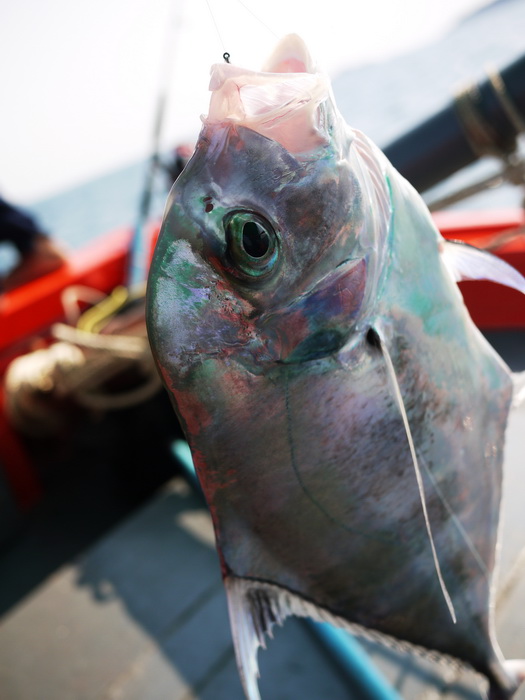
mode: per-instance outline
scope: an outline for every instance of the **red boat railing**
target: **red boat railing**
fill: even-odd
[[[51,324],[65,319],[62,298],[63,290],[73,285],[82,285],[108,293],[125,280],[127,256],[132,233],[130,229],[121,229],[99,238],[83,249],[72,254],[68,265],[54,272],[0,297],[0,377],[12,358],[28,350],[37,338],[44,336]],[[525,234],[512,235],[525,225],[525,214],[521,209],[500,212],[441,212],[434,214],[435,221],[444,236],[449,239],[457,239],[481,248],[492,247],[494,252],[525,275]],[[508,329],[525,329],[525,297],[517,292],[490,282],[463,282],[461,286],[465,301],[475,323],[483,330]],[[150,236],[154,241],[159,228],[158,224],[151,227]]]
[[[82,285],[107,293],[124,282],[132,232],[130,228],[116,231],[95,241],[85,248],[71,255],[70,263],[61,269],[0,297],[0,320],[2,331],[0,335],[0,462],[19,507],[28,507],[38,498],[39,485],[17,434],[11,429],[4,413],[1,378],[13,357],[29,352],[47,342],[50,325],[66,320],[62,298],[65,288],[77,285]],[[458,239],[481,248],[491,247],[495,253],[525,275],[525,233],[517,234],[525,224],[525,214],[521,209],[501,212],[441,212],[434,215],[436,223],[444,236],[449,239]],[[489,282],[464,282],[460,284],[467,307],[474,321],[482,330],[525,329],[525,297],[514,290]],[[149,231],[152,249],[160,228],[156,223]]]

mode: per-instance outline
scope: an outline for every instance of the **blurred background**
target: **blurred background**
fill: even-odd
[[[415,0],[396,1],[374,0],[365,3],[328,1],[314,11],[298,2],[219,0],[150,0],[116,0],[83,2],[21,0],[17,3],[3,3],[0,42],[2,81],[2,132],[0,136],[0,186],[6,195],[26,202],[39,199],[148,155],[159,89],[168,87],[169,99],[163,136],[164,147],[195,137],[199,127],[199,115],[207,110],[209,68],[228,50],[234,63],[258,70],[280,36],[293,31],[302,36],[322,68],[334,77],[351,68],[385,60],[435,41],[473,11],[490,4],[485,0],[446,0],[440,4]],[[503,58],[492,53],[497,42],[479,28],[483,44],[477,48],[476,55],[481,61]],[[358,93],[345,99],[345,107],[355,101],[364,102],[369,97],[363,84]],[[454,78],[471,69],[458,54]],[[436,49],[435,64],[443,62]]]
[[[296,1],[202,0],[195,2],[167,0],[96,0],[86,3],[63,0],[3,2],[0,27],[0,70],[2,89],[2,115],[0,137],[0,192],[7,200],[29,206],[51,233],[74,247],[115,226],[132,224],[137,213],[146,160],[152,150],[154,126],[159,110],[159,95],[167,97],[159,146],[166,155],[179,143],[194,143],[200,127],[200,115],[207,112],[209,69],[228,50],[233,63],[258,70],[280,36],[292,31],[302,35],[319,65],[332,76],[337,102],[348,122],[364,131],[382,146],[448,102],[454,89],[467,80],[481,78],[488,65],[503,66],[523,51],[524,3],[519,0],[447,0],[438,4],[429,0],[370,0],[358,3],[328,0],[314,10]],[[154,212],[161,212],[167,184],[161,175]]]
[[[525,52],[525,2],[521,0],[326,0],[312,5],[301,0],[44,0],[1,0],[0,5],[0,196],[27,210],[67,250],[74,252],[115,229],[136,227],[154,149],[156,124],[162,116],[158,148],[162,164],[171,164],[175,147],[194,144],[209,102],[209,69],[228,51],[232,63],[258,70],[281,36],[292,31],[302,36],[319,66],[331,76],[337,103],[347,121],[384,147],[450,102],[457,88],[484,78],[488,69],[504,67]],[[43,481],[45,496],[28,514],[15,513],[7,531],[0,530],[0,698],[8,700],[119,699],[239,700],[242,696],[236,673],[212,533],[204,505],[184,482],[174,480],[176,460],[166,460],[166,447],[182,436],[163,392],[145,407],[123,410],[70,431],[73,445],[39,445],[38,475]],[[345,677],[292,622],[262,659],[264,699],[347,700],[351,697]],[[368,650],[407,699],[442,697],[474,700],[480,697],[476,683],[458,684],[455,674],[446,677],[406,659],[402,662],[371,646]],[[523,545],[521,474],[517,470],[507,486],[510,502],[503,570],[511,579]],[[497,210],[521,205],[524,189],[508,186],[488,191],[455,207]],[[524,655],[522,627],[517,631],[511,611],[524,608],[525,591],[521,585],[520,604],[505,607],[506,649],[510,655]],[[165,170],[156,168],[149,217],[160,219],[171,181]],[[500,168],[495,159],[485,158],[435,190],[459,186]],[[515,369],[523,369],[523,330],[509,346]],[[0,275],[16,263],[12,249],[0,243]],[[515,437],[512,449],[519,465],[523,463],[522,442]],[[512,435],[521,437],[525,424],[523,410]],[[0,485],[0,511],[7,504]]]

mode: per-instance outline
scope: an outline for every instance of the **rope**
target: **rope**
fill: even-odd
[[[504,153],[498,144],[496,135],[491,126],[485,119],[480,109],[481,99],[480,91],[478,85],[471,84],[466,87],[456,94],[454,104],[457,113],[466,138],[472,150],[478,157],[491,156],[502,157]]]
[[[80,329],[91,332],[97,332],[105,321],[123,307],[128,300],[129,296],[127,288],[123,286],[118,286],[110,294],[97,304],[85,312],[79,319],[77,324]]]
[[[517,134],[525,133],[525,121],[516,107],[509,93],[506,88],[505,84],[501,75],[498,71],[490,70],[487,73],[492,87],[498,98],[501,106],[510,122],[513,126]]]
[[[104,335],[87,332],[81,329],[71,327],[64,324],[55,324],[52,328],[52,335],[57,339],[74,344],[85,349],[96,350],[100,350],[111,356],[124,359],[141,360],[144,356],[149,355],[149,345],[147,339],[143,337],[119,335]]]
[[[53,435],[67,423],[70,404],[97,411],[117,410],[140,404],[155,395],[161,389],[161,381],[155,366],[147,338],[145,323],[142,313],[140,319],[127,334],[96,333],[61,323],[52,326],[51,333],[56,342],[49,347],[18,358],[11,363],[5,376],[6,409],[13,425],[23,433],[35,437]],[[105,321],[114,317],[115,303],[109,296],[91,310],[88,319],[81,315],[79,324],[100,328]],[[106,385],[124,372],[131,372],[138,377],[138,385],[120,392]],[[67,301],[71,313],[71,300],[79,290],[72,290]],[[96,297],[96,293],[82,289],[83,297]]]
[[[525,161],[518,156],[518,142],[514,136],[510,147],[505,149],[500,146],[497,134],[482,113],[480,87],[476,84],[470,84],[456,94],[454,104],[460,123],[471,149],[478,157],[493,156],[503,161],[503,169],[498,173],[434,201],[428,207],[432,211],[447,207],[492,187],[500,185],[505,181],[517,186],[525,185]],[[499,72],[492,70],[487,72],[490,84],[504,113],[517,135],[525,133],[525,121],[513,101]]]

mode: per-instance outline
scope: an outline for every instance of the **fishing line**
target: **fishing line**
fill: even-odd
[[[178,47],[178,38],[182,23],[182,4],[172,3],[171,8],[171,15],[165,31],[164,43],[161,58],[161,70],[153,130],[152,147],[139,206],[139,211],[135,224],[128,254],[126,274],[126,286],[133,287],[144,281],[146,274],[146,261],[147,255],[145,249],[144,232],[150,212],[155,178],[160,161],[160,145],[162,132],[175,60],[175,54]]]
[[[381,336],[376,329],[370,329],[369,334],[376,342],[379,341],[381,350],[387,369],[387,373],[396,402],[402,418],[415,472],[426,528],[432,552],[436,574],[446,603],[454,625],[457,621],[454,606],[443,578],[441,569],[435,546],[426,504],[426,500],[422,476],[419,466],[411,431],[402,396],[391,357],[387,349],[386,344]]]
[[[214,14],[211,7],[209,0],[205,0],[214,25],[221,45],[223,50],[223,57],[227,64],[229,63],[230,55],[226,50],[226,48]]]
[[[483,575],[489,580],[490,576],[489,572],[482,558],[473,542],[459,519],[448,502],[425,461],[420,456],[419,460],[423,466],[428,477],[432,483],[434,489],[446,510],[449,514],[456,527],[463,538],[465,543],[476,561]],[[370,328],[367,335],[367,341],[376,348],[383,350],[379,334]],[[393,369],[390,356],[388,354],[388,359]],[[409,441],[412,439],[410,435]]]
[[[262,19],[258,16],[241,0],[236,1],[248,12],[253,16],[256,21],[257,21],[269,31],[276,39],[280,38],[278,34],[271,29]]]
[[[467,546],[477,563],[482,573],[488,581],[490,578],[490,573],[477,549],[458,517],[454,512],[437,483],[433,475],[425,461],[420,456],[420,460],[437,494],[464,540]]]
[[[226,47],[215,16],[212,10],[209,0],[205,0],[216,31],[218,38],[223,50],[223,58],[226,63],[230,63],[230,53],[226,51]],[[277,39],[281,37],[270,27],[241,0],[236,1],[261,25],[271,34]]]

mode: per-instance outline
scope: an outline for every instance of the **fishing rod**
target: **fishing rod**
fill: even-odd
[[[174,63],[173,56],[177,46],[177,38],[182,22],[182,1],[177,12],[172,5],[172,17],[166,33],[164,52],[164,75],[158,95],[154,124],[151,154],[146,171],[146,175],[142,192],[137,220],[133,232],[127,258],[125,278],[125,284],[127,288],[132,288],[143,282],[146,274],[146,252],[144,248],[145,237],[144,232],[150,213],[154,182],[160,161],[160,142],[168,98],[171,75]],[[214,15],[208,0],[206,0],[207,6],[221,43],[224,48],[224,42]],[[229,62],[230,54],[224,49],[223,57],[225,61]],[[253,15],[254,13],[239,0],[240,4]]]
[[[449,105],[386,147],[384,153],[396,168],[420,191],[424,191],[441,182],[457,171],[469,165],[480,158],[487,155],[499,157],[511,168],[516,148],[516,139],[525,129],[525,55],[513,62],[500,72],[491,72],[483,82],[471,84],[461,91]]]
[[[146,272],[146,252],[144,248],[145,239],[144,232],[150,213],[154,182],[160,161],[160,144],[174,62],[174,54],[177,47],[177,38],[182,22],[182,2],[176,10],[177,2],[172,7],[172,15],[166,31],[162,64],[163,76],[159,82],[160,84],[155,114],[151,153],[146,170],[146,174],[142,191],[137,219],[134,228],[127,257],[125,283],[128,288],[138,285],[144,281]]]

